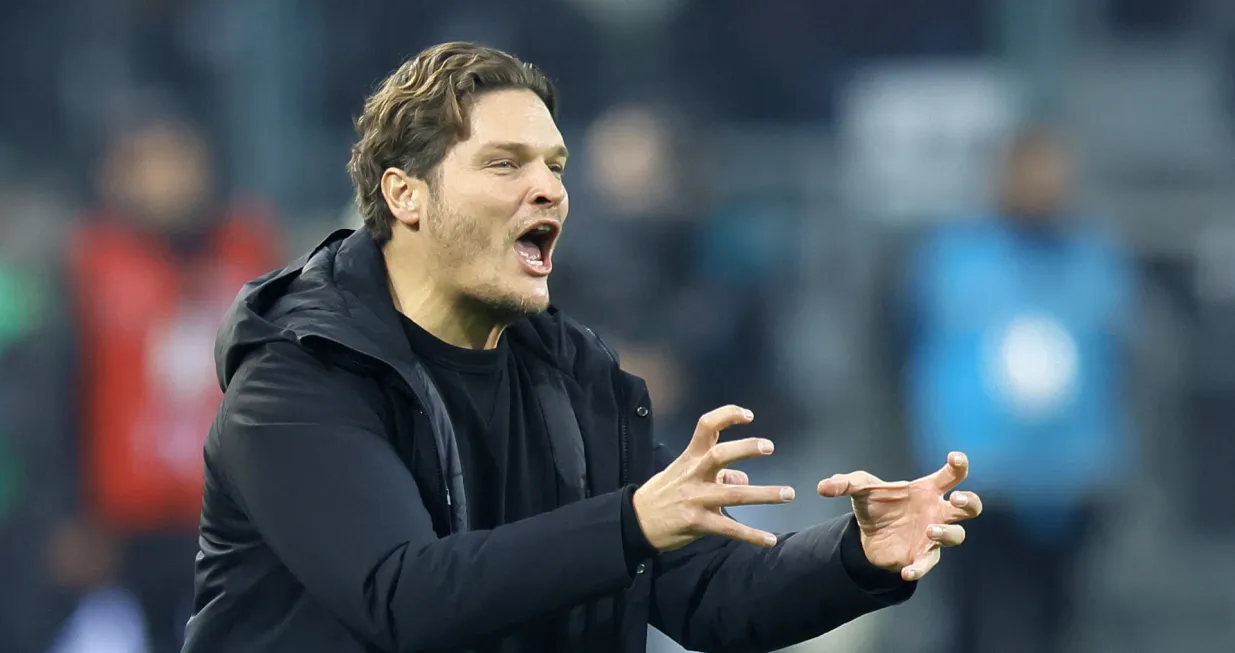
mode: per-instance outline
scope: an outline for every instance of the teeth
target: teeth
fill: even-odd
[[[533,229],[533,233],[547,233],[551,231],[550,225],[542,224]]]

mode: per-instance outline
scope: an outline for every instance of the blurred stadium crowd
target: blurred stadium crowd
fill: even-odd
[[[864,619],[800,648],[804,651],[1227,653],[1235,648],[1235,256],[1235,11],[1225,0],[759,0],[466,0],[413,2],[288,0],[7,0],[0,8],[0,650],[9,653],[173,653],[190,609],[203,439],[220,397],[212,359],[214,328],[239,286],[340,228],[356,226],[345,170],[353,117],[370,87],[404,57],[440,40],[479,40],[544,67],[563,92],[562,128],[575,155],[567,177],[574,205],[553,282],[554,301],[617,345],[629,368],[647,378],[662,418],[660,436],[680,445],[698,413],[731,401],[752,407],[778,452],[750,475],[809,488],[829,474],[862,468],[892,479],[931,471],[951,448],[968,451],[988,512],[909,604]],[[793,529],[848,509],[803,492],[792,506],[737,513],[765,528]],[[653,650],[677,650],[653,633]]]

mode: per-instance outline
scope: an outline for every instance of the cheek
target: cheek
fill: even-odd
[[[460,271],[466,271],[468,277],[488,277],[500,273],[502,269],[502,258],[506,249],[506,234],[488,220],[454,215],[447,226],[438,233],[438,244],[439,260],[444,265]]]
[[[492,248],[492,236],[482,223],[472,220],[458,220],[448,229],[443,231],[441,235],[441,249],[460,255],[465,255],[470,258],[475,258],[487,250]]]
[[[459,183],[452,185],[441,208],[442,228],[438,230],[438,249],[453,260],[454,267],[466,267],[490,274],[498,273],[494,266],[510,248],[511,231],[514,226],[513,216],[517,213],[523,196],[518,192],[517,184],[504,178],[485,178],[470,179],[468,184]]]

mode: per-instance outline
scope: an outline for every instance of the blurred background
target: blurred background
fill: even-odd
[[[203,439],[219,398],[210,349],[215,327],[240,285],[356,221],[344,167],[364,95],[405,57],[441,40],[469,39],[506,49],[545,68],[563,93],[561,125],[575,157],[567,178],[574,206],[553,283],[555,303],[598,330],[652,386],[661,438],[681,444],[698,414],[723,403],[742,403],[760,415],[755,431],[777,440],[777,455],[749,470],[755,482],[791,482],[801,490],[794,505],[738,513],[763,528],[795,529],[845,512],[844,503],[810,497],[819,478],[859,468],[893,479],[933,472],[952,448],[968,451],[988,512],[906,605],[869,616],[795,650],[885,653],[1228,652],[1235,642],[1235,218],[1235,4],[1222,0],[499,0],[405,1],[355,0],[2,0],[0,15],[0,650],[6,653],[173,653],[189,612]],[[679,650],[653,632],[652,651]]]

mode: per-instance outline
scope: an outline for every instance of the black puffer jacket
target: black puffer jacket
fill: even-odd
[[[712,537],[630,568],[623,553],[621,517],[631,489],[672,460],[672,454],[653,445],[651,411],[644,382],[621,371],[615,357],[594,334],[554,310],[511,326],[509,345],[535,372],[535,391],[547,421],[559,488],[568,501],[556,510],[487,531],[470,531],[454,430],[433,383],[408,346],[387,290],[383,256],[367,234],[337,232],[296,264],[246,285],[220,332],[216,349],[219,377],[227,393],[206,445],[206,486],[197,570],[195,615],[188,624],[185,653],[356,653],[485,649],[485,642],[549,618],[562,622],[560,651],[643,651],[649,623],[692,650],[749,651],[781,648],[908,597],[913,587],[865,566],[851,517],[788,536],[772,550]]]

